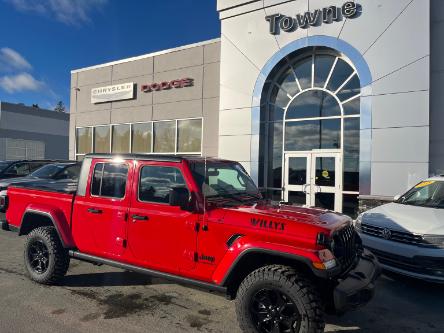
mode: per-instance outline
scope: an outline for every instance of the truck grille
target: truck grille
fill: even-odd
[[[379,238],[382,238],[393,241],[417,246],[431,246],[423,239],[423,235],[415,234],[408,232],[402,232],[389,229],[385,228],[362,223],[360,229],[361,232],[368,235]]]
[[[361,243],[359,237],[356,232],[353,225],[350,225],[336,232],[333,236],[333,242],[332,249],[335,256],[338,260],[343,270],[347,269],[355,262],[358,255],[358,252],[362,250]]]

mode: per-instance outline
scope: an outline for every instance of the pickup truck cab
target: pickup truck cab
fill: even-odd
[[[236,298],[236,310],[240,327],[246,332],[322,332],[324,328],[324,312],[343,312],[368,302],[373,296],[375,281],[380,271],[376,258],[364,249],[349,217],[329,211],[273,204],[263,200],[255,184],[240,164],[236,162],[209,158],[160,155],[125,155],[94,154],[86,156],[83,162],[78,183],[18,184],[8,188],[9,203],[2,229],[19,231],[19,235],[27,235],[24,258],[26,270],[31,279],[39,283],[52,284],[59,282],[67,272],[71,258],[98,264],[105,264],[128,270],[156,276],[226,294],[231,299]]]

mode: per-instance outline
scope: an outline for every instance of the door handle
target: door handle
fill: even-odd
[[[141,221],[145,221],[149,220],[149,217],[148,216],[140,215],[132,215],[132,219],[135,220]]]
[[[86,210],[90,213],[95,214],[102,214],[102,210],[94,208],[88,208],[88,210]]]

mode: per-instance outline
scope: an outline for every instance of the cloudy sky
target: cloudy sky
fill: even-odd
[[[214,38],[220,36],[220,26],[216,9],[216,0],[62,0],[0,0],[0,101],[5,101],[29,105],[36,104],[43,108],[53,108],[60,99],[69,108],[70,70],[128,57]]]

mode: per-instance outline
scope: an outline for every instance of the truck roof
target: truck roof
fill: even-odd
[[[137,160],[159,161],[164,162],[181,162],[185,160],[190,161],[201,161],[205,160],[209,161],[230,162],[226,160],[213,157],[209,157],[186,155],[160,154],[154,154],[126,153],[122,154],[116,153],[94,153],[85,155],[85,158],[114,159],[112,158],[128,160],[126,159]]]

